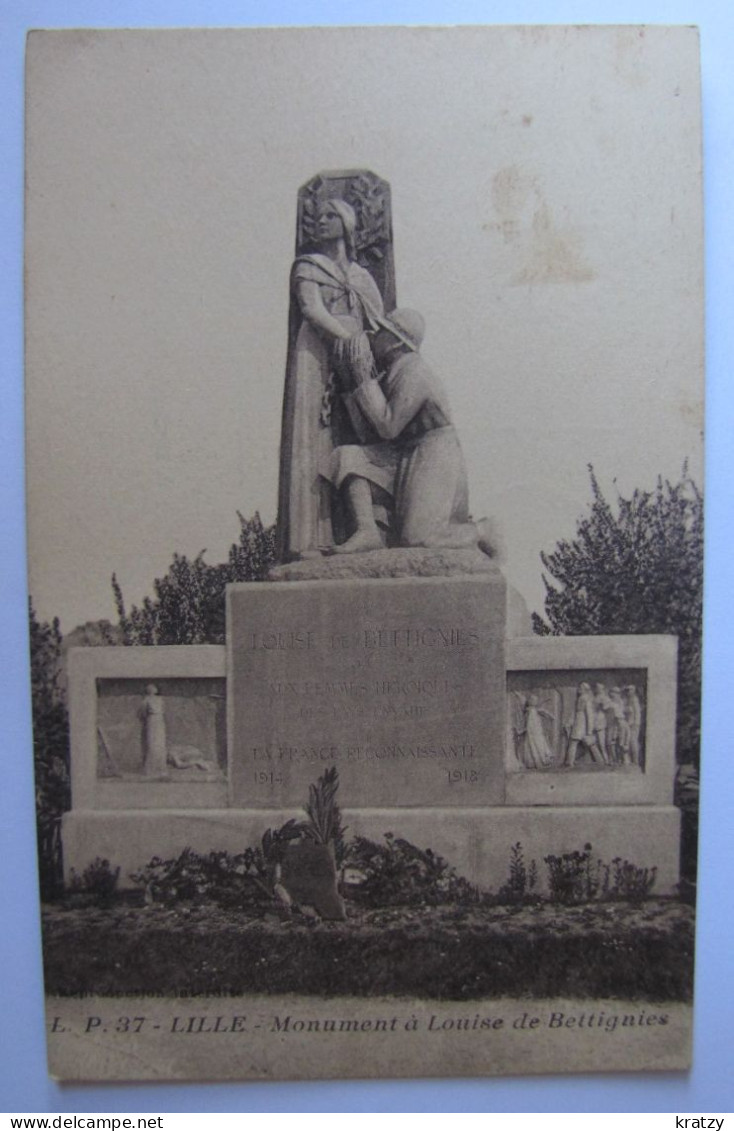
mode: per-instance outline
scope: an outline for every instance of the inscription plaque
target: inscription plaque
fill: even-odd
[[[505,670],[504,659],[506,584],[499,573],[475,578],[419,578],[231,585],[228,590],[229,694],[232,803],[247,807],[302,806],[310,785],[329,765],[337,766],[341,782],[340,800],[344,806],[467,806],[502,803],[504,785]]]

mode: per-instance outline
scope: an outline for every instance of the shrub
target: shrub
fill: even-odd
[[[239,542],[231,546],[227,562],[211,565],[204,560],[205,549],[193,559],[175,553],[166,575],[154,581],[155,598],[146,597],[140,607],[133,606],[127,613],[121,587],[113,573],[112,584],[122,642],[127,645],[156,645],[225,643],[225,595],[227,583],[263,580],[275,559],[275,527],[264,527],[258,513],[248,520],[238,513],[240,528]]]
[[[583,852],[575,851],[558,856],[550,855],[544,858],[548,871],[550,901],[568,905],[591,901],[604,891],[608,882],[608,868],[599,860],[593,861],[591,855],[591,844],[585,844]]]
[[[108,907],[114,902],[121,868],[112,869],[109,860],[97,857],[83,872],[80,877],[72,867],[70,874],[70,878],[66,888],[66,893],[72,897],[72,902],[89,906]]]
[[[348,894],[356,901],[369,907],[420,906],[453,903],[478,903],[481,898],[479,889],[457,874],[444,858],[428,849],[423,850],[389,832],[384,837],[385,843],[381,844],[364,837],[357,837],[347,845],[344,863],[360,872],[363,880]]]
[[[615,856],[611,864],[611,880],[606,894],[608,898],[637,902],[646,898],[650,895],[656,881],[657,869],[654,865],[650,868],[637,866],[624,859]]]
[[[199,903],[213,902],[222,907],[261,912],[271,905],[272,893],[268,882],[266,861],[260,849],[247,847],[243,853],[232,855],[224,851],[216,851],[203,855],[187,848],[176,858],[165,860],[155,857],[141,870],[131,874],[131,879],[144,889],[146,902],[162,903],[169,906],[184,901]]]
[[[50,901],[63,893],[63,873],[60,828],[62,815],[70,806],[69,743],[68,715],[60,683],[62,640],[58,619],[50,623],[38,621],[31,602],[29,605],[29,621],[34,760],[40,890],[42,899]]]
[[[657,878],[657,867],[641,867],[617,856],[609,863],[592,858],[592,845],[586,843],[583,852],[575,851],[558,856],[550,855],[544,858],[548,871],[549,898],[551,902],[572,905],[605,899],[638,902],[648,897],[651,893]]]
[[[517,841],[511,848],[508,880],[499,890],[497,894],[497,902],[501,904],[520,904],[533,901],[537,899],[533,894],[537,881],[537,866],[534,859],[526,866],[521,842]]]

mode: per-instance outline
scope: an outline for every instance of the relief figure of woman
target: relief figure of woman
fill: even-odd
[[[167,744],[164,699],[160,696],[158,687],[154,684],[146,685],[144,699],[137,713],[142,725],[143,772],[148,776],[159,777],[167,774]]]

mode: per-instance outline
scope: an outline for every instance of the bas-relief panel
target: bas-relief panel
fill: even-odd
[[[97,778],[125,781],[219,781],[224,779],[226,771],[226,680],[219,678],[184,678],[142,679],[114,678],[97,680]]]
[[[585,670],[509,672],[507,684],[507,735],[506,766],[508,773],[559,772],[644,773],[647,675],[645,669],[598,668]]]

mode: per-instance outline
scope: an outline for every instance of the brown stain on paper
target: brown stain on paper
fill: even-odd
[[[493,208],[503,219],[513,216],[522,210],[530,197],[538,192],[535,178],[525,173],[514,164],[500,169],[493,178],[491,193]]]
[[[534,213],[532,225],[533,235],[530,260],[510,281],[516,285],[543,282],[587,282],[595,279],[595,272],[583,258],[581,236],[569,229],[556,228],[547,204],[543,203]]]
[[[571,283],[588,282],[596,278],[596,272],[583,256],[583,237],[571,227],[560,227],[556,223],[537,178],[512,165],[499,170],[493,180],[491,194],[493,208],[498,217],[498,222],[484,228],[501,232],[505,242],[525,243],[527,249],[524,264],[509,278],[510,285],[523,285],[540,283]]]

